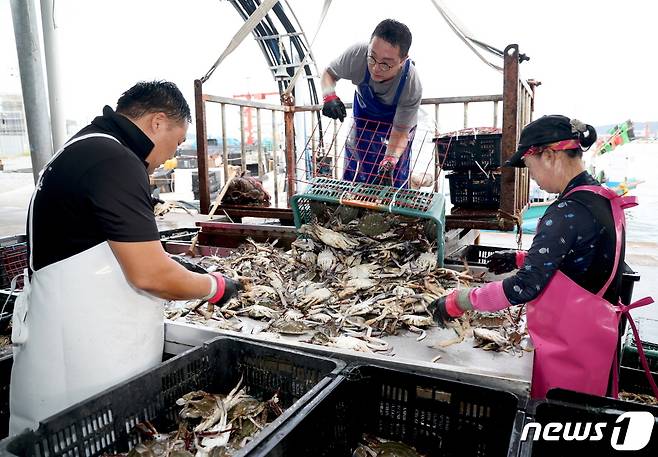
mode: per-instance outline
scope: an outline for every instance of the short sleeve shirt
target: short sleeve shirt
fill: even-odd
[[[408,129],[416,125],[418,113],[422,96],[422,86],[415,65],[411,63],[406,82],[401,93],[392,126],[402,129]],[[335,79],[348,79],[356,86],[364,81],[367,69],[368,43],[363,43],[352,46],[330,64],[327,69]],[[376,82],[370,79],[369,85],[380,101],[385,104],[392,104],[399,84],[402,77],[403,69],[394,78],[383,82]]]
[[[91,133],[104,133],[118,140],[102,137],[95,137],[83,139],[68,146],[45,170],[42,186],[35,198],[33,209],[33,241],[30,248],[33,252],[34,266],[36,270],[83,252],[105,241],[136,242],[159,240],[159,234],[155,220],[145,159],[153,148],[153,143],[136,125],[126,118],[116,113],[109,107],[105,107],[103,114],[78,133],[73,138]]]

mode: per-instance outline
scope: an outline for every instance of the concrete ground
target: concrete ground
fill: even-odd
[[[10,235],[25,233],[25,229],[27,210],[34,185],[29,157],[18,157],[10,159],[3,159],[4,171],[0,171],[0,237]]]

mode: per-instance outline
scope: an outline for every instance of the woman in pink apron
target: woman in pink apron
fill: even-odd
[[[619,303],[621,275],[624,266],[625,222],[623,209],[637,205],[634,197],[619,196],[612,190],[602,187],[585,169],[581,154],[597,140],[594,127],[560,115],[550,115],[531,122],[522,131],[518,149],[506,165],[518,167],[527,166],[531,176],[541,188],[550,193],[559,193],[559,197],[548,209],[539,222],[536,235],[528,252],[504,252],[492,255],[487,267],[497,274],[519,269],[515,275],[479,288],[456,290],[432,303],[431,310],[439,325],[460,316],[467,310],[496,311],[512,305],[527,304],[528,329],[535,347],[531,392],[532,398],[544,398],[549,389],[560,388],[598,395],[606,395],[611,373],[613,374],[612,395],[617,396],[616,353],[619,340],[618,327],[621,314],[634,307],[649,304],[652,300],[647,298],[628,306]],[[656,396],[658,390],[651,380]],[[636,330],[629,314],[630,325]]]

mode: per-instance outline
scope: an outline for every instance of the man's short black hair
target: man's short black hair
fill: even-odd
[[[372,34],[371,39],[375,36],[384,40],[394,46],[399,46],[400,50],[400,57],[403,58],[407,56],[412,42],[412,35],[408,27],[404,24],[392,19],[385,19],[378,24]]]
[[[153,112],[163,112],[169,117],[177,121],[184,121],[191,122],[191,114],[189,106],[181,92],[174,83],[166,81],[140,81],[121,95],[117,102],[116,112],[131,118],[136,119]]]

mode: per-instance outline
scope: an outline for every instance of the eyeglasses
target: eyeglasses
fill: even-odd
[[[390,70],[395,65],[391,65],[383,62],[379,62],[370,55],[368,55],[367,58],[368,65],[372,66],[373,68],[376,64],[382,72],[386,72]]]

